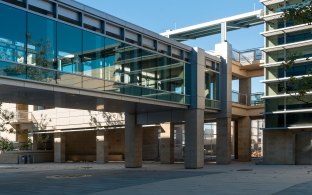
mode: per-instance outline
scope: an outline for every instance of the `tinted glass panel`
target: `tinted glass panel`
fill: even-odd
[[[28,15],[27,46],[27,64],[35,65],[50,68],[56,68],[56,22],[39,16],[32,14]]]
[[[123,65],[123,71],[124,69],[123,79],[124,83],[130,83],[136,85],[141,85],[141,58],[142,50],[137,48],[133,46],[130,46],[124,49],[124,51],[123,58],[124,56]]]
[[[20,63],[25,63],[25,52],[26,18],[26,12],[1,4],[0,5],[0,17],[1,21],[0,36],[0,60],[5,60],[12,61]]]
[[[90,32],[84,31],[83,34],[83,56],[82,60],[83,70],[83,74],[89,76],[100,78],[104,78],[104,62],[105,64],[104,58],[104,54],[105,52],[104,47],[105,41],[104,37]]]
[[[124,44],[118,41],[112,39],[106,38],[105,41],[105,60],[104,64],[105,68],[105,79],[108,80],[117,82],[121,82],[122,66],[122,55]]]
[[[57,25],[57,33],[58,65],[58,69],[65,72],[76,73],[81,73],[82,71],[81,65],[82,43],[82,30],[65,24],[59,23]]]

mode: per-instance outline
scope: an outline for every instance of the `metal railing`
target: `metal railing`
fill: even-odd
[[[217,100],[205,99],[205,106],[206,108],[217,109],[219,110],[221,108],[221,104],[219,100]]]
[[[258,93],[254,93],[250,94],[250,105],[253,106],[260,105],[264,104],[264,100],[260,98],[265,95],[264,94],[263,92],[256,92]]]
[[[253,106],[261,105],[263,104],[263,100],[260,98],[265,94],[262,92],[260,92],[248,94],[239,93],[238,91],[232,91],[232,102],[237,103],[242,105]]]
[[[12,121],[12,122],[17,123],[31,123],[33,126],[32,131],[37,130],[38,130],[39,126],[38,122],[35,118],[32,112],[24,111],[18,111],[14,112],[14,117]]]
[[[243,51],[238,51],[233,49],[232,54],[232,58],[233,60],[238,62],[242,65],[250,65],[254,63],[254,61],[262,60],[263,58],[262,51],[260,49],[256,48],[255,49],[251,49]]]
[[[14,122],[32,122],[33,116],[31,112],[25,111],[17,111],[12,113],[14,113],[13,123]]]

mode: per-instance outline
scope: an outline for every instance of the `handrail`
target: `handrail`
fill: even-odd
[[[247,65],[246,63],[247,61],[248,65],[252,64],[253,61],[255,61],[263,59],[263,56],[261,51],[260,48],[254,48],[252,49],[251,49],[240,51],[233,49],[232,52],[232,60],[239,62],[242,66]]]
[[[38,122],[34,116],[32,112],[19,110],[14,112],[12,113],[14,113],[14,117],[12,122],[17,122],[15,123],[24,122],[28,122],[32,123],[37,130],[39,130]],[[32,130],[34,130],[33,128]]]
[[[264,94],[263,92],[259,92],[248,94],[241,93],[237,91],[233,90],[232,93],[232,102],[244,105],[250,106],[254,106],[263,104],[263,100],[261,98]]]

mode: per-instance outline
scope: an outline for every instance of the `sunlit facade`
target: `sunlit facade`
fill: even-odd
[[[0,101],[11,103],[16,115],[13,124],[18,131],[15,142],[32,142],[27,151],[19,150],[14,154],[34,156],[37,162],[52,161],[56,162],[77,161],[89,161],[103,163],[111,160],[125,161],[125,167],[142,167],[142,160],[158,160],[163,163],[174,163],[173,159],[184,161],[186,168],[201,168],[206,160],[213,160],[220,164],[229,164],[233,158],[243,161],[250,161],[252,157],[261,157],[262,139],[259,125],[254,126],[254,121],[262,118],[261,114],[263,107],[260,97],[263,93],[253,93],[251,89],[252,78],[263,76],[263,69],[259,66],[262,62],[261,52],[257,49],[236,52],[226,37],[227,31],[261,24],[261,10],[213,21],[213,26],[206,27],[209,33],[220,33],[222,38],[220,43],[215,45],[215,50],[208,52],[196,47],[191,47],[72,0],[0,0],[0,19],[4,28],[0,28]],[[239,90],[236,95],[232,90],[232,79],[239,79]],[[43,137],[48,144],[42,144]],[[10,158],[15,162],[17,157]]]
[[[309,93],[300,101],[294,93],[289,93],[297,88],[294,86],[290,86],[288,82],[290,78],[295,77],[299,78],[311,74],[312,63],[309,58],[312,56],[312,46],[311,25],[283,19],[283,11],[287,9],[309,5],[310,1],[294,0],[283,1],[271,0],[263,0],[261,1],[265,6],[265,14],[263,18],[266,21],[265,30],[262,34],[265,38],[265,46],[262,50],[266,53],[265,72],[265,78],[264,82],[266,86],[265,106],[264,151],[264,160],[266,163],[287,164],[312,164],[312,151],[303,149],[310,147],[312,136],[311,129],[312,125],[311,118],[311,105],[312,95]],[[295,63],[289,67],[285,66],[286,63],[294,59]]]
[[[0,3],[0,17],[5,28],[1,28],[0,47],[1,75],[59,85],[92,90],[96,90],[129,95],[174,102],[184,104],[190,104],[189,95],[186,85],[186,71],[190,65],[190,51],[181,49],[167,43],[155,40],[149,37],[106,22],[105,31],[102,22],[86,15],[84,17],[84,21],[71,19],[71,10],[59,6],[59,14],[57,20],[53,11],[53,3],[45,2],[51,7],[51,11],[40,4],[31,7],[29,12],[22,9],[25,4],[17,0],[19,7],[14,7]]]

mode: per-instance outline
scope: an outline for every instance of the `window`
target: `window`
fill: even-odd
[[[63,72],[77,73],[81,73],[82,71],[81,65],[82,43],[82,30],[76,28],[62,23],[58,23],[57,26],[57,35],[58,37],[57,42],[58,52],[57,57],[58,55],[58,70],[65,71]]]
[[[1,4],[0,5],[0,16],[1,20],[0,37],[0,60],[12,61],[20,63],[25,63],[25,45],[26,39],[25,41],[26,29],[26,12]]]
[[[28,14],[27,45],[27,64],[40,66],[48,68],[52,68],[56,69],[56,22],[33,14]]]
[[[82,62],[83,70],[83,74],[86,75],[99,78],[103,78],[104,76],[104,47],[105,41],[104,37],[90,32],[84,31],[83,34],[83,55]]]

